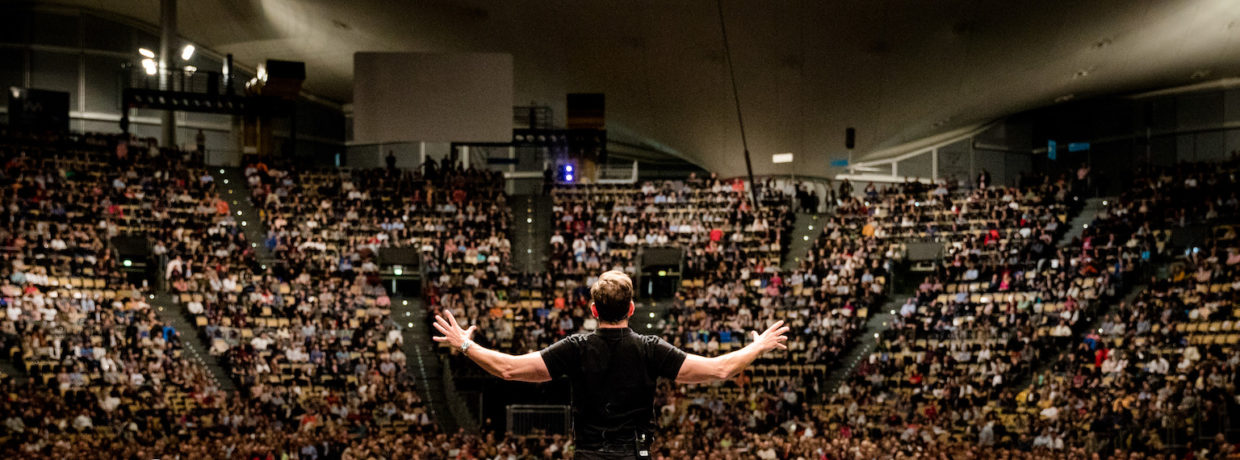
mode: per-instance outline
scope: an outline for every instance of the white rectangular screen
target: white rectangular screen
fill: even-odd
[[[513,114],[513,64],[511,54],[489,53],[396,53],[360,52],[354,54],[354,88],[353,95],[354,141],[361,143],[417,141],[448,142],[511,142]]]
[[[776,154],[772,154],[772,163],[780,164],[781,163],[791,163],[793,160],[793,153],[780,153]]]

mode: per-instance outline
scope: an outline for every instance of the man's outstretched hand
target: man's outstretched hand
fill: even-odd
[[[752,345],[763,353],[771,350],[778,349],[786,350],[787,348],[784,343],[787,339],[786,333],[789,331],[789,327],[784,326],[784,321],[780,320],[773,324],[766,330],[760,334],[756,331],[750,331],[753,338]]]
[[[449,342],[454,349],[460,349],[463,343],[469,340],[477,326],[471,326],[467,329],[462,329],[453,316],[450,310],[445,308],[443,311],[446,317],[436,314],[434,326],[443,336],[436,336],[432,338],[437,342]]]

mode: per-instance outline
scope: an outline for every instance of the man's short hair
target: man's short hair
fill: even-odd
[[[616,269],[602,274],[589,291],[600,321],[611,323],[619,322],[627,318],[629,310],[633,297],[633,286],[630,277],[626,274]]]

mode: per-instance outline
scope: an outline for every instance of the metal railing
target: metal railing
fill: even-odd
[[[507,431],[518,436],[534,436],[567,435],[571,430],[571,407],[564,405],[508,405],[507,410]]]
[[[602,184],[632,184],[637,182],[639,171],[639,164],[636,160],[629,165],[607,164],[599,164],[596,168],[596,175],[595,182]]]
[[[192,71],[184,69],[159,69],[152,73],[147,73],[145,69],[135,66],[127,66],[124,71],[127,88],[148,89],[208,94],[223,94],[228,88],[228,78],[220,72],[208,71]]]

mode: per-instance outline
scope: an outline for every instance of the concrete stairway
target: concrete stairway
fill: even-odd
[[[668,311],[671,309],[674,299],[669,298],[655,300],[645,299],[636,301],[634,314],[630,321],[630,326],[636,333],[647,335],[661,335],[663,330],[659,328],[659,323],[664,320]]]
[[[1070,243],[1076,238],[1082,235],[1088,224],[1092,223],[1101,211],[1105,209],[1107,203],[1114,201],[1114,197],[1100,197],[1087,199],[1084,205],[1078,214],[1067,223],[1068,228],[1059,241],[1059,246],[1062,247]]]
[[[1060,354],[1071,352],[1090,331],[1096,330],[1106,317],[1116,313],[1117,308],[1120,303],[1131,304],[1142,291],[1148,286],[1140,283],[1139,285],[1130,285],[1121,299],[1109,301],[1106,307],[1092,317],[1082,318],[1074,328],[1070,337],[1073,342],[1066,346],[1058,347],[1058,352],[1040,359],[1040,363],[1030,374],[1015,382],[1011,388],[1022,389],[1029,386],[1037,376],[1048,372],[1054,364],[1059,361]]]
[[[0,354],[0,376],[12,378],[17,382],[25,382],[28,376],[23,367],[11,361],[6,350]]]
[[[795,222],[792,230],[788,236],[789,240],[788,252],[784,255],[781,268],[784,272],[788,272],[796,268],[813,247],[814,243],[823,232],[823,224],[827,216],[819,214],[797,213]]]
[[[897,311],[901,307],[906,296],[902,295],[893,295],[893,298],[880,307],[875,311],[870,311],[868,319],[858,338],[858,342],[847,352],[841,360],[838,367],[827,377],[826,384],[821,393],[824,398],[828,398],[835,393],[841,384],[852,374],[855,369],[875,348],[878,342],[878,336],[890,327],[895,316],[892,312]]]
[[[242,169],[235,167],[212,167],[210,172],[214,178],[220,197],[229,203],[230,209],[256,254],[258,261],[263,264],[271,264],[274,260],[265,244],[267,233],[264,220],[256,207],[250,201],[250,191]]]
[[[402,349],[406,355],[408,372],[433,419],[444,432],[455,432],[458,428],[473,426],[469,423],[461,423],[460,417],[467,416],[467,412],[458,415],[458,409],[453,407],[450,394],[454,394],[447,385],[449,378],[441,360],[446,353],[438,349],[436,344],[432,339],[434,332],[429,326],[424,301],[420,298],[393,298],[392,316],[401,329],[403,341]]]
[[[511,200],[513,220],[509,228],[510,238],[512,242],[512,263],[514,271],[526,273],[545,273],[549,252],[549,240],[551,236],[552,220],[552,200],[550,196],[540,195],[516,195]]]
[[[187,357],[204,366],[221,389],[231,391],[236,389],[236,384],[229,373],[209,351],[210,345],[202,331],[195,323],[193,318],[166,288],[161,279],[155,279],[150,285],[159,287],[150,300],[152,306],[163,321],[171,325],[179,332]],[[263,243],[266,235],[265,226],[249,199],[250,192],[242,170],[235,167],[209,167],[208,171],[213,178],[220,197],[228,202],[233,216],[239,223],[248,240],[257,252],[259,261],[265,264],[271,262],[271,257]],[[155,277],[160,276],[157,269]]]
[[[183,306],[176,302],[171,294],[166,291],[159,291],[150,299],[150,303],[162,320],[179,332],[184,350],[184,358],[192,359],[207,369],[210,375],[221,390],[232,391],[238,389],[230,374],[209,351],[209,346],[203,333],[193,322],[188,312],[184,310]]]

